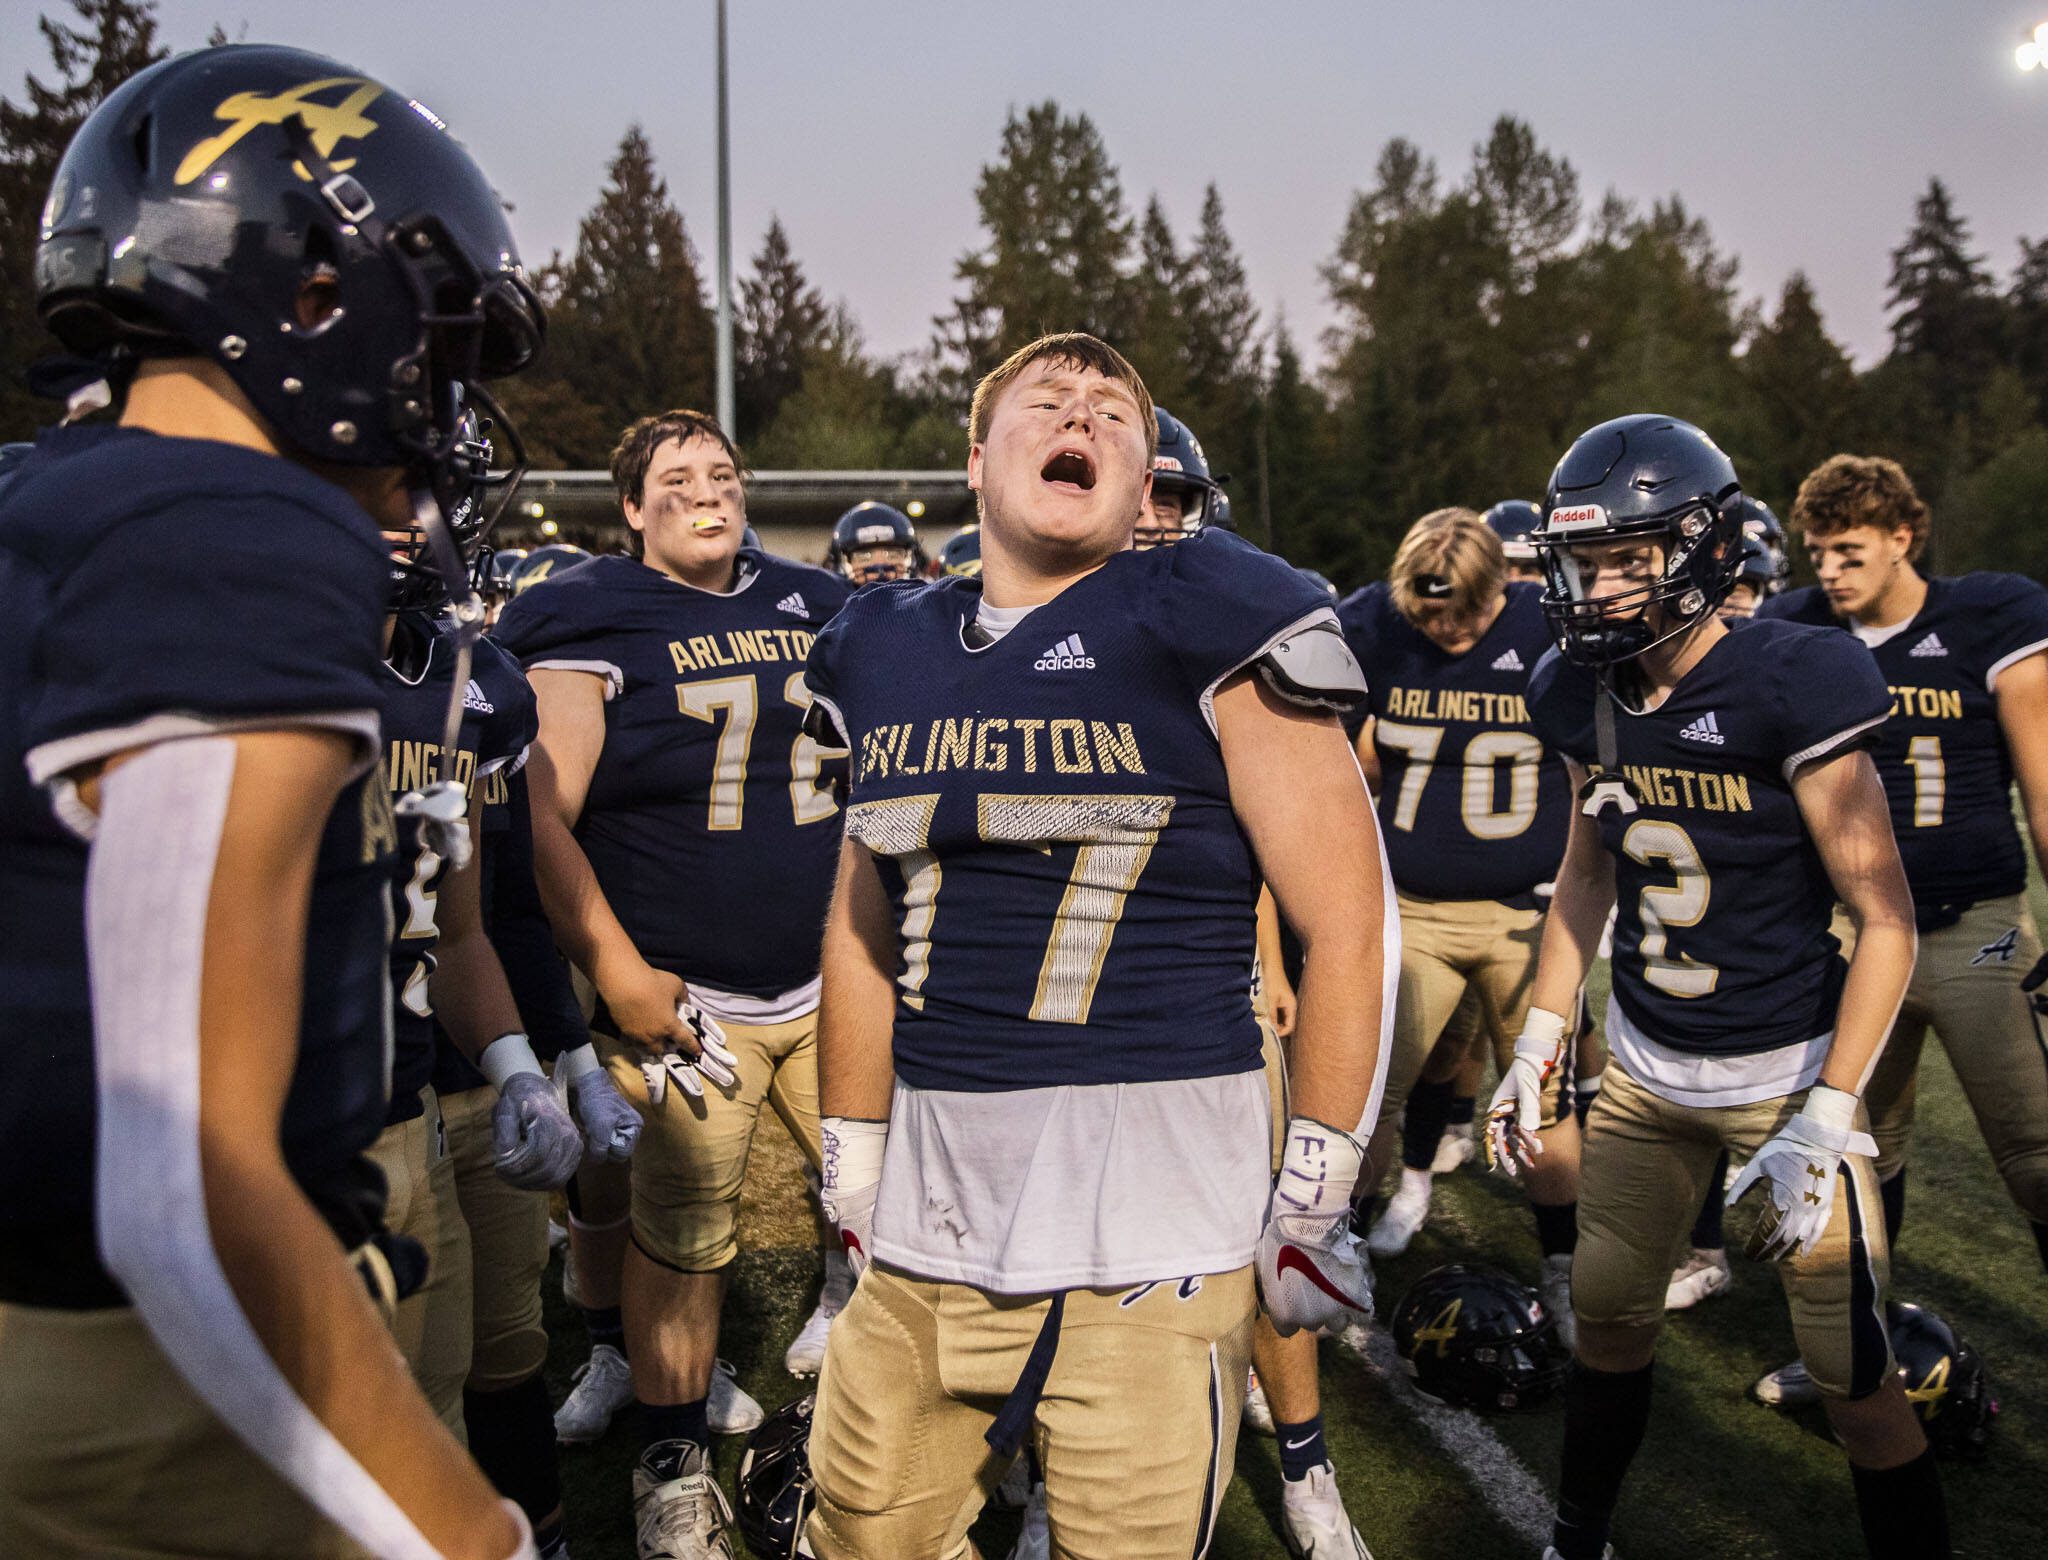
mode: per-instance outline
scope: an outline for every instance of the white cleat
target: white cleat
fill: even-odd
[[[1264,1436],[1273,1436],[1277,1433],[1269,1402],[1255,1369],[1248,1371],[1248,1388],[1242,1412],[1242,1420],[1244,1427]]]
[[[1030,1496],[1024,1508],[1023,1521],[1015,1544],[1006,1560],[1050,1560],[1049,1522],[1044,1483],[1037,1483],[1032,1487]]]
[[[616,1413],[634,1400],[631,1366],[620,1351],[607,1344],[594,1345],[589,1359],[574,1372],[572,1389],[554,1417],[557,1440],[563,1444],[585,1444],[602,1438]]]
[[[1733,1274],[1726,1250],[1693,1247],[1686,1259],[1674,1270],[1668,1285],[1664,1308],[1669,1311],[1688,1309],[1707,1299],[1723,1293],[1732,1287]]]
[[[711,1470],[707,1449],[691,1440],[659,1442],[644,1451],[633,1473],[633,1496],[638,1560],[738,1560],[727,1533],[732,1521],[731,1509]]]
[[[734,1365],[722,1358],[715,1362],[707,1400],[707,1425],[714,1434],[724,1435],[745,1434],[759,1426],[766,1416],[761,1404],[739,1386]]]
[[[1573,1258],[1569,1252],[1544,1257],[1538,1288],[1540,1300],[1554,1318],[1560,1342],[1569,1350],[1576,1349],[1576,1319],[1571,1300],[1571,1271]]]
[[[1389,1200],[1371,1230],[1367,1240],[1367,1248],[1375,1257],[1394,1257],[1404,1253],[1425,1222],[1431,1204],[1431,1172],[1417,1172],[1403,1168],[1400,1186]]]
[[[854,1279],[843,1252],[833,1251],[826,1254],[826,1274],[818,1302],[785,1354],[785,1368],[796,1377],[816,1376],[822,1369],[832,1324],[851,1296]]]
[[[1470,1128],[1463,1126],[1446,1127],[1430,1168],[1433,1175],[1450,1174],[1473,1159],[1477,1149],[1477,1141]]]
[[[1751,1395],[1759,1402],[1771,1407],[1784,1409],[1804,1407],[1820,1402],[1820,1393],[1802,1360],[1795,1360],[1787,1365],[1764,1375],[1751,1387]]]
[[[1326,1461],[1301,1480],[1282,1479],[1282,1534],[1288,1550],[1298,1560],[1373,1560],[1369,1550],[1349,1518],[1337,1485],[1334,1466]]]
[[[1544,1560],[1564,1560],[1556,1548],[1546,1547],[1544,1554]],[[1615,1552],[1611,1544],[1603,1547],[1603,1560],[1615,1560]]]

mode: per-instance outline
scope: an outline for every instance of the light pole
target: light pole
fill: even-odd
[[[719,423],[732,437],[738,437],[735,421],[735,371],[732,298],[731,220],[726,0],[716,0],[717,87],[717,286],[716,337],[716,404]]]

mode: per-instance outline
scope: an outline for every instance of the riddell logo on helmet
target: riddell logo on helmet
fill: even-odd
[[[1155,471],[1180,472],[1184,469],[1182,462],[1176,457],[1164,454],[1155,455],[1153,464]]]
[[[1548,529],[1557,530],[1570,530],[1605,527],[1608,517],[1603,506],[1596,503],[1558,508],[1552,511]]]

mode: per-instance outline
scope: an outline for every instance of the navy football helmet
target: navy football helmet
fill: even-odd
[[[522,560],[511,582],[511,594],[516,596],[545,580],[589,560],[592,555],[581,547],[565,543],[552,543],[533,550]]]
[[[71,352],[104,365],[118,383],[141,357],[198,355],[220,366],[295,454],[338,465],[411,468],[448,511],[461,499],[466,476],[463,390],[519,464],[517,435],[479,383],[526,368],[544,340],[544,310],[521,265],[499,197],[470,156],[427,107],[337,62],[296,48],[230,44],[179,55],[141,71],[109,95],[84,122],[59,163],[42,215],[33,279],[39,316]],[[306,289],[332,289],[335,306],[318,319],[299,312]]]
[[[479,593],[488,600],[502,602],[513,594],[513,582],[520,567],[528,555],[528,550],[520,547],[495,550],[487,550],[479,557],[477,586]]]
[[[1982,1456],[1999,1406],[1981,1358],[1938,1314],[1911,1303],[1887,1302],[1887,1327],[1905,1392],[1929,1438],[1939,1451]]]
[[[1702,430],[1677,418],[1637,413],[1598,425],[1577,438],[1553,472],[1543,505],[1543,528],[1532,538],[1543,558],[1546,580],[1543,608],[1563,656],[1575,665],[1605,667],[1628,661],[1704,619],[1726,594],[1740,561],[1741,518],[1739,481],[1729,459]],[[1649,542],[1661,549],[1661,567],[1621,592],[1602,598],[1588,597],[1578,550],[1594,544]]]
[[[1483,519],[1501,540],[1504,552],[1511,563],[1534,563],[1539,555],[1531,537],[1543,524],[1539,505],[1527,500],[1511,499],[1498,502],[1485,511]]]
[[[941,573],[951,576],[978,576],[981,571],[981,547],[978,525],[969,525],[947,540],[940,550],[939,561]]]
[[[1789,583],[1790,570],[1787,531],[1775,513],[1762,501],[1745,494],[1740,501],[1744,535],[1759,542],[1771,564],[1772,572],[1765,594],[1778,594]]]
[[[858,587],[906,578],[923,571],[926,561],[914,524],[901,510],[876,501],[866,501],[843,513],[835,524],[826,563]],[[872,561],[856,565],[853,554],[872,549],[901,550],[901,561]]]
[[[815,1500],[807,1450],[815,1403],[812,1393],[774,1410],[747,1436],[736,1479],[736,1521],[749,1550],[764,1560],[785,1560],[814,1554],[804,1536],[805,1523]]]
[[[1487,1412],[1522,1412],[1546,1402],[1561,1383],[1570,1358],[1556,1332],[1556,1323],[1534,1290],[1493,1268],[1461,1264],[1437,1268],[1420,1279],[1401,1299],[1388,1322],[1392,1336],[1419,1392],[1440,1402]]]
[[[1182,503],[1181,531],[1169,534],[1158,526],[1149,512],[1139,518],[1135,544],[1141,548],[1172,543],[1210,523],[1213,503],[1222,490],[1214,480],[1200,443],[1188,426],[1163,408],[1155,407],[1158,435],[1153,462],[1153,493],[1178,495]]]

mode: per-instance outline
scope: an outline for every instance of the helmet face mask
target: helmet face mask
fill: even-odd
[[[924,570],[925,558],[913,521],[901,511],[877,501],[866,501],[843,513],[835,524],[826,564],[858,587],[916,577]]]

